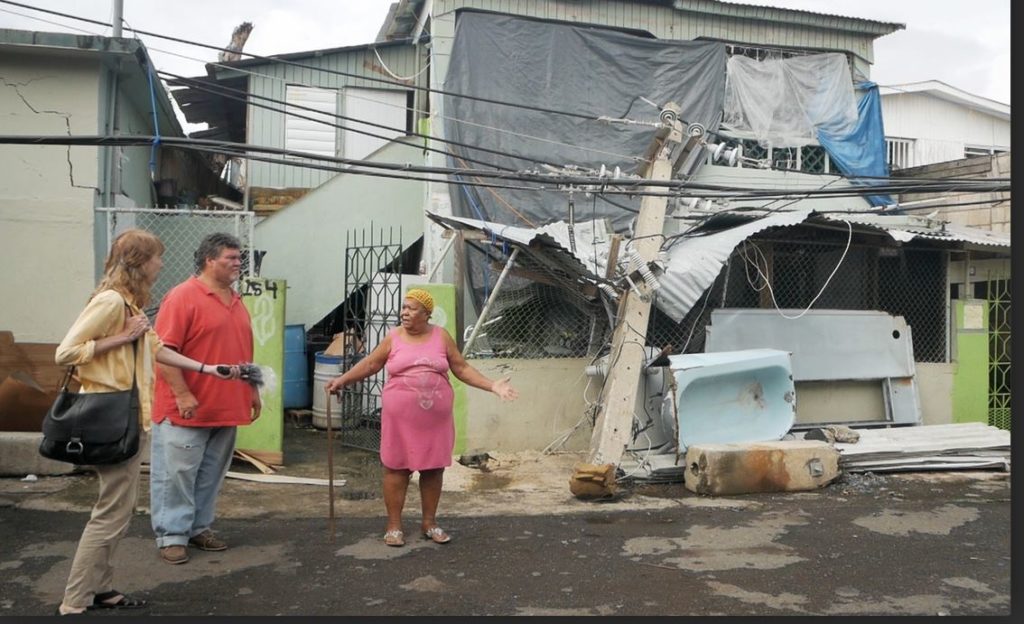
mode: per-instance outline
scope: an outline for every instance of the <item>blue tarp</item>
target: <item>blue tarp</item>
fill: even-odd
[[[818,139],[839,171],[848,176],[863,176],[880,179],[876,183],[883,184],[888,183],[889,172],[878,85],[872,82],[863,82],[856,85],[857,91],[865,91],[857,106],[858,118],[853,130],[846,133],[834,133],[826,126],[820,126],[817,130]],[[867,195],[866,200],[873,206],[884,206],[894,203],[889,195]],[[874,180],[854,180],[855,184],[871,185]]]

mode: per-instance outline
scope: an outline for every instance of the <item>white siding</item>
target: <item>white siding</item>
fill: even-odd
[[[390,79],[372,49],[354,49],[296,59],[303,67],[271,62],[250,67],[249,90],[255,95],[280,100],[286,100],[286,85],[334,91],[336,100],[335,107],[329,110],[332,115],[342,110],[340,93],[347,87],[379,88],[382,84],[371,79]],[[315,188],[335,176],[337,172],[252,160],[247,163],[247,182],[252,187],[275,188]],[[279,147],[285,147],[285,115],[278,111],[257,106],[258,100],[249,104],[247,112],[247,139],[249,143]],[[423,68],[417,64],[417,47],[405,45],[393,45],[377,48],[383,62],[392,73],[402,76],[414,75]],[[336,141],[336,153],[342,153],[342,129],[330,128]],[[332,118],[330,122],[347,127],[352,125],[346,120]],[[425,85],[427,72],[423,72],[416,81]],[[402,87],[390,86],[386,88],[404,92]],[[305,110],[304,115],[316,116]]]
[[[347,87],[343,93],[343,113],[347,118],[344,125],[352,130],[345,130],[343,136],[343,154],[345,158],[362,159],[380,148],[391,140],[406,135],[408,111],[407,106],[408,92],[404,91]],[[352,121],[352,119],[366,120],[378,126]],[[379,136],[370,136],[359,132],[371,133]],[[387,126],[397,130],[378,127]]]
[[[884,94],[881,99],[884,128],[887,137],[896,137],[914,140],[913,166],[918,166],[964,158],[965,146],[980,147],[990,147],[1000,150],[1008,150],[1010,146],[1010,122],[965,106],[941,99],[926,92]]]
[[[288,85],[286,89],[287,115],[285,119],[285,149],[306,152],[331,157],[337,156],[337,129],[330,124],[337,124],[337,113],[338,99],[337,90]],[[298,105],[306,108],[296,108],[292,105]],[[307,110],[313,108],[318,112]]]

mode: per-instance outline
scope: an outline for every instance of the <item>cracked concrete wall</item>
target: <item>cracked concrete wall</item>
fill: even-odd
[[[97,147],[0,145],[0,268],[0,330],[11,330],[17,342],[59,342],[95,286],[93,212],[98,172]],[[98,134],[99,63],[56,56],[24,55],[5,51],[0,57],[0,134],[51,135],[66,134],[87,135]]]
[[[531,359],[468,359],[472,366],[491,379],[511,377],[511,384],[520,392],[517,401],[503,402],[493,394],[467,387],[466,449],[503,452],[540,451],[565,437],[565,445],[558,445],[558,450],[580,451],[588,449],[593,428],[585,413],[584,391],[590,401],[597,401],[599,383],[589,384],[584,369],[591,360],[584,358]]]

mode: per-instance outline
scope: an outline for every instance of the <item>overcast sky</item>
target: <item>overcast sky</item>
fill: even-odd
[[[965,91],[1003,103],[1010,104],[1010,0],[745,0],[743,4],[757,4],[906,24],[906,28],[875,40],[875,63],[871,71],[871,79],[883,86],[937,79]],[[255,24],[244,51],[264,55],[372,43],[387,13],[392,0],[219,0],[123,0],[125,21],[132,27],[217,46],[227,46],[233,27],[246,20]],[[142,36],[159,70],[190,76],[205,74],[203,63],[216,60],[216,51]],[[0,27],[33,30],[110,34],[110,29],[0,3]],[[20,0],[25,4],[110,22],[114,0]]]

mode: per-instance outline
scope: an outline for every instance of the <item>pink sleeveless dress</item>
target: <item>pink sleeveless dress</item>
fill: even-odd
[[[395,329],[391,330],[391,348],[386,364],[387,380],[382,391],[382,403],[380,457],[384,466],[393,469],[426,470],[451,466],[455,435],[453,412],[453,390],[448,378],[448,365],[445,342],[441,328],[431,325],[431,335],[423,344],[411,344],[403,341]]]

